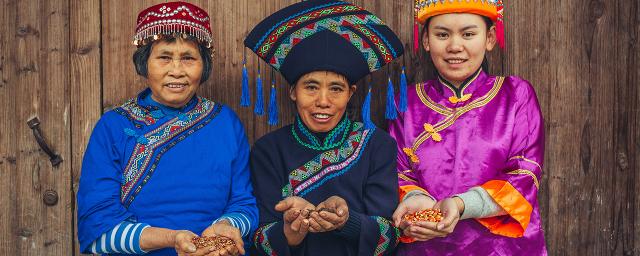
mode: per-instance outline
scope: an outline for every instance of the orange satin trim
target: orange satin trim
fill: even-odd
[[[530,221],[530,217],[533,210],[531,205],[520,192],[515,189],[509,182],[501,180],[491,180],[480,186],[485,189],[489,194],[508,214],[508,216],[500,216],[488,218],[475,219],[481,224],[489,229],[492,233],[508,237],[517,238],[522,237]]]
[[[419,190],[423,192],[428,195],[430,195],[426,190],[418,186],[412,185],[406,185],[404,186],[400,186],[399,189],[399,199],[402,200],[406,194],[410,192],[415,190]]]
[[[415,239],[408,236],[402,235],[399,239],[400,242],[403,243],[412,243],[416,241]]]
[[[415,190],[419,190],[427,194],[429,194],[427,191],[422,188],[418,186],[412,185],[406,185],[404,186],[400,186],[399,189],[400,200],[402,200],[406,194],[410,192]],[[402,243],[410,243],[415,242],[415,239],[408,236],[402,235],[398,240]]]
[[[399,189],[399,196],[400,200],[402,200],[406,194],[410,192],[415,190],[419,190],[423,192],[428,195],[432,195],[429,193],[424,189],[418,186],[412,185],[406,185],[404,186],[400,186]],[[402,235],[398,240],[402,243],[410,243],[415,242],[415,239],[408,236]]]

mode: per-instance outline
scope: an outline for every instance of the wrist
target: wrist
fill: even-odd
[[[425,197],[435,201],[435,199],[429,195],[423,192],[418,190],[413,190],[415,191],[408,192],[402,199],[402,201],[404,201],[408,199],[414,197],[412,198],[419,197]]]
[[[465,209],[465,205],[463,200],[459,197],[457,196],[452,197],[452,198],[456,204],[458,211],[460,215],[461,217]]]
[[[172,247],[175,245],[176,241],[176,238],[177,234],[181,231],[174,230],[170,230],[166,233],[165,238],[165,246],[163,247]]]

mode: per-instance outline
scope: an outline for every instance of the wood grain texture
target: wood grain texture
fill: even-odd
[[[2,111],[2,131],[8,138],[2,140],[3,156],[8,165],[3,164],[2,182],[1,186],[9,191],[1,195],[3,212],[2,225],[3,241],[0,250],[2,255],[62,255],[71,253],[73,236],[72,225],[72,203],[75,199],[69,188],[71,156],[70,154],[69,77],[68,2],[21,1],[3,1],[2,36],[2,66],[7,68],[7,72],[3,72],[2,99],[7,102]],[[47,156],[40,149],[27,125],[27,120],[36,116],[42,121],[40,127],[49,145],[65,160],[57,167],[52,167]],[[43,193],[48,190],[55,190],[59,196],[58,204],[47,207],[43,202]]]
[[[100,1],[70,0],[70,73],[71,123],[71,179],[69,185],[74,197],[70,209],[74,217],[72,222],[74,235],[72,242],[74,255],[80,255],[80,249],[77,239],[77,225],[75,197],[78,187],[83,156],[91,133],[96,122],[100,117],[102,106],[101,45],[101,7]]]
[[[539,198],[549,255],[640,255],[640,174],[640,91],[637,87],[640,83],[640,1],[568,0],[564,1],[506,1],[507,50],[496,49],[488,55],[492,73],[519,76],[531,82],[537,93],[546,123],[546,154]],[[137,12],[162,0],[125,1],[121,0],[0,0],[0,121],[0,217],[0,255],[78,255],[74,224],[75,194],[84,150],[93,126],[103,111],[118,105],[144,88],[144,79],[136,75],[131,58],[135,48],[131,43]],[[199,90],[200,95],[227,105],[235,111],[244,124],[250,143],[267,133],[293,121],[296,112],[293,104],[287,100],[289,87],[279,74],[275,74],[280,113],[280,125],[274,127],[267,125],[268,116],[255,116],[252,108],[239,107],[242,60],[246,52],[252,102],[256,102],[255,83],[258,65],[262,68],[264,107],[266,111],[272,77],[270,68],[243,46],[244,36],[263,18],[280,9],[299,0],[198,0],[190,1],[211,13],[215,53],[211,77]],[[380,17],[400,36],[407,48],[405,57],[362,80],[348,110],[351,116],[359,120],[360,110],[368,85],[373,88],[372,117],[377,125],[386,128],[384,117],[386,84],[390,73],[397,90],[400,69],[405,63],[410,83],[432,77],[432,69],[425,61],[426,53],[412,53],[413,1],[353,0]],[[29,118],[37,115],[42,122],[42,129],[50,144],[66,160],[57,168],[52,168],[47,157],[39,148],[26,124]],[[53,188],[61,196],[57,206],[47,207],[42,202],[42,192]]]

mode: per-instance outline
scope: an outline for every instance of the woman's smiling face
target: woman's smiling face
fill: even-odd
[[[159,103],[170,107],[179,108],[187,104],[195,94],[200,84],[203,71],[203,61],[198,46],[195,42],[187,40],[177,39],[171,42],[163,41],[158,41],[154,43],[147,63],[148,71],[147,81],[152,93],[152,98]]]
[[[295,102],[298,113],[303,123],[310,129],[315,132],[326,132],[331,130],[337,125],[344,115],[349,100],[357,88],[355,85],[350,85],[345,77],[336,73],[328,71],[314,71],[301,77],[290,91],[290,98]]]
[[[486,51],[491,51],[495,45],[496,41],[496,36],[495,27],[487,28],[487,25],[482,16],[474,14],[460,13],[437,15],[431,18],[426,32],[423,36],[423,46],[429,53],[436,69],[442,77],[457,86],[458,86],[479,69],[485,57]]]

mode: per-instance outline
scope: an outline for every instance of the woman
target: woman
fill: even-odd
[[[140,13],[134,43],[139,46],[133,57],[137,72],[147,80],[148,88],[119,107],[104,114],[96,124],[84,157],[78,195],[78,233],[81,249],[84,253],[117,254],[182,255],[231,255],[244,254],[243,241],[255,229],[257,222],[257,210],[250,183],[248,164],[249,147],[242,125],[234,113],[227,107],[196,95],[197,88],[208,79],[211,67],[211,34],[208,14],[196,6],[181,2],[154,5]],[[191,239],[201,236],[226,236],[236,243],[217,251],[212,247],[197,249]]]
[[[393,252],[398,238],[397,229],[391,225],[390,218],[397,203],[397,177],[395,173],[395,144],[388,134],[374,127],[367,128],[362,123],[351,121],[345,112],[349,100],[355,91],[357,81],[401,55],[403,51],[401,42],[377,17],[357,6],[345,2],[316,0],[298,3],[285,8],[268,17],[255,27],[245,41],[245,45],[280,72],[291,86],[290,97],[296,106],[297,114],[295,122],[260,138],[251,149],[251,171],[260,213],[260,224],[254,238],[254,249],[258,255],[387,255]]]
[[[537,199],[537,195],[544,151],[543,120],[534,90],[528,82],[515,76],[505,77],[486,74],[486,51],[491,51],[502,33],[497,33],[495,22],[500,31],[502,1],[447,1],[443,2],[419,1],[419,21],[424,24],[422,43],[437,71],[438,79],[419,83],[408,93],[409,109],[390,125],[390,134],[398,141],[398,171],[402,200],[394,214],[394,222],[403,230],[405,245],[400,246],[398,255],[545,255],[546,251]],[[408,222],[403,220],[403,215],[429,208],[442,209],[445,218],[440,222]]]

